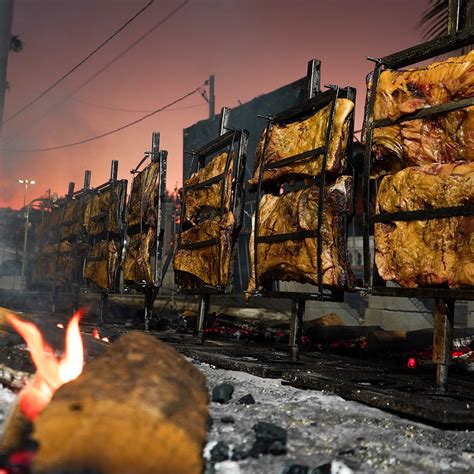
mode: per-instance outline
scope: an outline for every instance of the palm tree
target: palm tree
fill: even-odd
[[[19,53],[23,50],[24,44],[22,40],[20,39],[19,35],[11,35],[10,38],[10,43],[9,48],[11,52]],[[7,92],[10,88],[10,85],[8,81],[6,81],[6,88]]]
[[[17,53],[22,51],[23,49],[24,44],[23,42],[18,35],[11,35],[10,40],[10,44],[9,48],[11,52],[15,52]]]

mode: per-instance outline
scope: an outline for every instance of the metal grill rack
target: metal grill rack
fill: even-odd
[[[218,137],[197,150],[190,153],[191,157],[190,176],[206,166],[206,162],[220,152],[226,150],[227,156],[225,168],[222,173],[201,183],[183,187],[183,196],[181,209],[180,228],[176,242],[179,242],[179,234],[187,229],[185,220],[186,214],[185,199],[186,193],[207,187],[215,183],[221,183],[221,195],[220,218],[225,215],[226,177],[230,166],[233,159],[232,173],[233,175],[230,208],[236,220],[235,230],[232,236],[232,247],[235,251],[235,244],[243,222],[244,202],[244,182],[248,134],[247,130],[235,130],[228,127],[230,108],[223,107],[221,111],[221,116]],[[232,288],[220,281],[217,286],[205,286],[198,288],[189,288],[181,287],[179,292],[184,295],[196,295],[200,297],[199,310],[196,329],[199,341],[203,341],[203,333],[208,317],[211,295],[229,293]],[[177,244],[176,250],[189,250],[207,247],[213,245],[219,244],[219,237],[208,240],[183,244]],[[178,287],[182,284],[180,274],[175,274]],[[221,256],[219,251],[219,257],[218,268],[221,264]],[[231,268],[233,259],[232,253]],[[232,278],[232,269],[230,271]]]
[[[75,182],[70,182],[68,188],[68,192],[65,198],[59,205],[56,212],[61,212],[61,218],[57,229],[57,244],[55,274],[55,278],[53,282],[52,301],[52,307],[53,313],[56,309],[59,293],[62,289],[66,292],[71,291],[73,296],[73,311],[77,310],[79,301],[80,286],[82,282],[82,274],[85,255],[84,251],[80,243],[86,242],[86,237],[83,226],[83,211],[90,188],[91,174],[91,170],[86,170],[84,176],[84,188],[78,191],[74,192]],[[71,251],[61,251],[60,248],[62,240],[61,234],[64,227],[73,225],[80,225],[81,227],[75,236],[76,240],[72,242],[72,247]],[[71,256],[73,263],[73,272],[72,281],[68,282],[62,282],[60,276],[60,256]],[[67,207],[74,201],[78,202],[82,208],[82,212],[79,212],[79,217],[66,221],[65,219]]]
[[[282,112],[274,116],[264,117],[267,121],[262,157],[264,157],[268,144],[271,127],[276,124],[283,124],[302,119],[329,105],[331,108],[324,146],[271,163],[265,165],[261,164],[258,179],[256,199],[254,234],[254,268],[256,288],[255,296],[292,299],[292,308],[290,328],[290,348],[293,359],[298,359],[301,340],[306,300],[313,300],[340,302],[344,301],[344,289],[327,289],[323,287],[322,278],[322,226],[324,214],[324,189],[326,181],[330,177],[326,171],[330,144],[333,133],[333,124],[337,99],[346,98],[355,102],[356,90],[351,87],[342,88],[333,85],[327,86],[328,90],[324,92],[320,92],[320,61],[312,60],[308,62],[307,85],[307,98],[305,102],[288,110]],[[264,171],[284,166],[296,162],[301,162],[323,155],[320,177],[299,179],[299,188],[317,185],[319,193],[317,230],[311,231],[301,231],[292,233],[268,236],[259,236],[259,212],[261,199],[268,193],[279,194],[280,187],[273,184],[265,184],[262,180]],[[309,238],[317,238],[317,263],[318,287],[316,292],[293,292],[283,291],[267,288],[262,291],[257,291],[260,286],[258,276],[258,258],[257,247],[259,243],[279,242]],[[354,124],[354,111],[352,111],[350,121],[346,152],[348,156],[352,156],[352,148]],[[280,184],[288,183],[283,179]]]
[[[364,214],[364,279],[365,285],[373,295],[415,298],[436,298],[436,307],[434,322],[433,361],[437,366],[436,379],[437,386],[443,389],[447,382],[448,368],[451,360],[452,332],[454,320],[454,305],[456,300],[474,300],[474,288],[460,288],[456,289],[428,287],[406,288],[395,286],[388,286],[378,273],[375,263],[370,256],[370,233],[374,224],[398,221],[426,220],[462,216],[472,216],[474,207],[471,203],[462,206],[380,214],[374,214],[371,202],[374,194],[370,176],[372,162],[371,153],[373,134],[375,129],[407,121],[424,118],[474,105],[474,97],[427,108],[395,120],[372,120],[378,82],[381,72],[385,69],[400,69],[473,44],[474,40],[474,29],[462,29],[464,25],[463,7],[460,0],[450,0],[449,34],[445,37],[415,46],[380,59],[368,58],[375,62],[371,87],[367,95],[364,123],[365,154],[363,182]]]
[[[127,180],[118,180],[118,160],[112,160],[110,177],[109,181],[91,190],[88,194],[88,199],[92,200],[96,196],[110,191],[111,202],[108,210],[90,217],[91,221],[102,222],[105,232],[92,235],[89,230],[87,237],[87,251],[84,264],[95,261],[109,261],[109,242],[114,241],[118,252],[117,258],[119,263],[114,281],[109,282],[108,288],[100,288],[101,302],[100,307],[99,324],[103,323],[107,314],[108,304],[108,296],[110,292],[114,293],[119,291],[120,283],[120,263],[124,244],[125,222],[125,205],[127,189]],[[91,252],[93,248],[101,240],[106,240],[107,250],[107,256],[92,256]],[[111,231],[109,223],[110,213],[113,213],[118,227],[115,232]],[[91,289],[96,289],[98,288],[85,278],[85,285]]]
[[[135,168],[131,170],[132,175],[145,172],[146,167],[140,171],[141,167],[149,157],[152,161],[148,166],[152,164],[158,164],[158,178],[155,184],[157,191],[157,200],[155,208],[156,232],[156,236],[155,241],[152,246],[154,250],[150,263],[153,273],[151,284],[144,282],[135,282],[131,285],[130,281],[127,286],[144,292],[145,296],[144,311],[145,329],[148,330],[150,321],[152,316],[152,308],[160,287],[169,262],[163,265],[162,258],[165,221],[164,218],[164,212],[166,195],[167,151],[159,149],[160,145],[160,136],[159,132],[153,132],[151,151],[145,153],[142,159]],[[135,229],[128,228],[128,236],[134,235],[138,233],[142,233],[146,229],[148,224],[143,219],[143,211],[141,211],[140,218],[140,225]],[[143,193],[140,197],[140,202],[143,203]],[[132,184],[132,194],[134,188]]]

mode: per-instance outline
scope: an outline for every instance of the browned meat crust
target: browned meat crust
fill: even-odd
[[[408,166],[436,163],[451,163],[459,160],[474,161],[474,106],[462,109],[422,119],[413,120],[374,130],[372,148],[374,163],[371,171],[374,178],[398,171]],[[377,87],[373,115],[373,119],[396,119],[424,108],[474,96],[474,51],[465,56],[452,58],[445,61],[434,63],[426,68],[403,71],[386,70],[381,73]]]
[[[404,287],[431,286],[447,285],[449,287],[473,286],[474,282],[474,217],[470,216],[406,222],[399,221],[387,224],[375,224],[375,260],[379,274],[386,280],[394,280]],[[377,213],[405,211],[455,206],[474,202],[474,162],[458,162],[441,165],[436,164],[407,168],[391,176],[387,176],[383,178],[377,198]]]
[[[261,166],[276,162],[307,151],[325,146],[327,128],[332,105],[328,105],[304,120],[282,125],[274,124],[269,133],[269,140],[264,158],[262,157],[265,135],[264,130],[255,154],[255,165],[253,178],[249,182],[253,187],[257,184]],[[344,170],[346,162],[346,147],[349,129],[349,120],[355,103],[347,99],[338,99],[336,105],[333,132],[329,150],[326,172],[336,175],[341,174]],[[278,181],[290,178],[314,177],[321,174],[323,155],[321,154],[278,168],[264,171],[262,178],[263,182]]]
[[[184,197],[185,209],[185,221],[195,224],[204,217],[215,217],[220,214],[222,191],[223,183],[225,187],[224,204],[224,212],[230,212],[232,175],[233,169],[233,154],[231,154],[228,170],[224,180],[193,191],[187,191]],[[215,157],[203,168],[192,175],[183,185],[190,186],[202,183],[208,180],[224,173],[227,160],[228,153],[224,152]]]
[[[84,276],[92,285],[99,289],[110,289],[114,286],[119,262],[119,254],[117,246],[114,241],[101,240],[91,248],[89,257],[95,258],[100,257],[104,260],[88,260],[85,266]]]
[[[352,180],[350,177],[341,177],[333,184],[326,187],[324,195],[324,217],[321,230],[323,239],[322,258],[323,285],[332,288],[351,288],[354,283],[354,277],[349,265],[346,246],[347,238],[347,229],[346,214],[350,212]],[[303,239],[268,243],[259,243],[257,249],[257,270],[260,289],[273,280],[294,281],[318,285],[317,256],[317,240],[315,236]],[[262,198],[259,211],[260,215],[259,236],[267,236],[304,231],[316,231],[318,224],[317,219],[319,190],[316,186],[277,196],[267,194]],[[251,275],[247,292],[249,294],[255,290],[254,247],[254,233],[252,228],[250,244]]]
[[[218,217],[204,221],[181,233],[178,237],[176,250],[173,259],[173,264],[179,286],[189,289],[198,288],[204,286],[216,286],[221,285],[225,287],[229,281],[233,239],[233,234],[235,226],[235,218],[230,211],[222,219]],[[179,245],[204,241],[217,238],[219,243],[196,249],[180,249]]]

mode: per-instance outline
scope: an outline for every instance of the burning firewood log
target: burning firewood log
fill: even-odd
[[[170,346],[142,333],[131,333],[122,337],[101,356],[86,366],[81,376],[58,390],[50,403],[36,420],[33,437],[40,444],[34,463],[35,472],[58,472],[70,467],[104,473],[200,473],[203,469],[202,452],[206,436],[208,394],[205,383],[205,377]]]

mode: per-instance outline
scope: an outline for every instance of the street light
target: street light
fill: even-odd
[[[28,184],[33,185],[36,183],[35,180],[22,179],[18,179],[18,183],[20,184],[24,184],[24,203],[23,207],[27,206],[26,205],[27,198]]]

